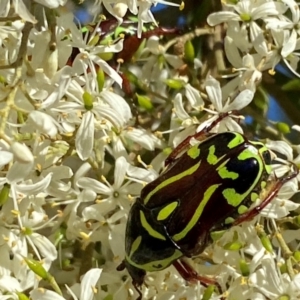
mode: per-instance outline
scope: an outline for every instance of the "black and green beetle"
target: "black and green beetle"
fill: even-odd
[[[182,277],[189,281],[198,280],[205,284],[216,284],[215,280],[198,275],[182,258],[197,256],[212,242],[211,233],[220,230],[224,230],[253,218],[274,198],[283,184],[298,175],[298,169],[283,177],[267,182],[272,169],[270,152],[263,143],[250,141],[243,134],[232,132],[209,134],[210,129],[225,116],[221,116],[212,125],[192,137],[201,141],[198,145],[191,146],[188,138],[175,149],[166,161],[166,168],[159,177],[142,189],[141,195],[132,206],[127,222],[125,246],[126,257],[117,270],[127,269],[132,278],[133,284],[138,292],[141,300],[141,293],[138,287],[142,285],[147,271],[156,271],[164,269],[173,264]],[[261,204],[250,209],[254,201],[261,195],[261,191],[265,191]]]

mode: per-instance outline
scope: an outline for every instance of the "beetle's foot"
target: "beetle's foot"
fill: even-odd
[[[289,181],[294,178],[299,174],[299,170],[297,166],[293,163],[291,163],[293,169],[290,173],[279,178],[278,179],[275,175],[275,179],[271,182],[268,185],[263,192],[266,194],[263,198],[262,202],[258,205],[256,206],[252,209],[239,216],[235,221],[233,225],[238,225],[246,221],[250,221],[251,220],[260,213],[260,211],[264,209],[276,196],[283,185]]]
[[[174,262],[173,263],[173,264],[176,269],[179,273],[186,281],[191,282],[199,282],[206,287],[211,286],[215,286],[220,294],[222,294],[221,286],[219,284],[215,279],[199,275],[190,265],[183,260],[178,260]]]

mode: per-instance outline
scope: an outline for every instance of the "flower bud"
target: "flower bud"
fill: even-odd
[[[27,258],[24,257],[24,259],[30,269],[36,274],[40,277],[45,280],[48,280],[49,278],[49,274],[45,269],[40,262],[33,259]]]
[[[195,52],[194,47],[191,41],[189,40],[185,43],[184,48],[184,58],[187,63],[192,64],[193,64],[195,56]]]
[[[114,5],[113,10],[116,16],[120,18],[123,18],[125,15],[127,11],[128,7],[125,3],[118,3]]]
[[[203,296],[202,295],[202,300],[207,300],[211,299],[212,295],[214,291],[215,287],[214,285],[209,285],[205,290]]]
[[[93,109],[93,96],[89,93],[85,91],[86,92],[84,92],[82,97],[84,102],[84,106],[86,110],[90,110]]]
[[[11,146],[11,150],[14,155],[15,160],[21,163],[32,163],[34,160],[33,154],[25,144],[22,144],[18,142],[13,142]]]

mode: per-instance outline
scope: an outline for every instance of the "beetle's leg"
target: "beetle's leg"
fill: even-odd
[[[200,141],[204,139],[209,136],[209,132],[219,123],[225,118],[231,115],[236,113],[236,111],[229,111],[231,112],[227,112],[219,114],[218,118],[214,121],[208,126],[204,128],[200,131],[184,139],[171,153],[167,158],[165,161],[165,166],[169,165],[170,163],[176,159],[179,154],[187,150],[190,146],[189,140],[190,142],[191,138],[194,138]]]
[[[182,259],[180,259],[174,262],[173,261],[173,265],[179,273],[183,278],[184,279],[189,282],[195,282],[199,281],[200,283],[206,287],[210,285],[212,285],[216,286],[220,294],[222,293],[221,287],[220,286],[215,279],[210,278],[199,275],[189,264]]]
[[[137,296],[136,300],[141,300],[142,298],[142,293],[140,289],[140,286],[137,282],[133,281],[132,282],[132,283],[135,289],[138,294],[138,298]]]
[[[297,166],[293,163],[291,163],[293,167],[293,171],[289,174],[275,180],[269,184],[268,183],[268,188],[267,195],[266,195],[261,203],[252,209],[248,211],[236,218],[234,223],[233,224],[233,225],[237,225],[243,223],[243,222],[252,220],[254,217],[258,215],[260,211],[268,205],[278,193],[280,189],[285,183],[294,178],[299,174],[299,170]]]

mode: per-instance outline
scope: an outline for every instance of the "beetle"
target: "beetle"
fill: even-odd
[[[209,244],[213,242],[211,235],[214,231],[226,230],[233,226],[252,219],[275,197],[282,185],[298,175],[298,169],[295,165],[290,174],[268,181],[272,169],[271,165],[272,161],[271,154],[267,147],[261,142],[248,140],[243,134],[235,132],[226,132],[214,134],[208,132],[222,119],[230,114],[225,113],[209,126],[195,135],[189,137],[176,147],[165,162],[166,168],[155,180],[149,183],[142,189],[141,194],[132,206],[127,220],[125,244],[126,257],[117,269],[122,271],[125,267],[132,278],[133,285],[139,294],[138,300],[143,297],[139,288],[144,282],[144,278],[147,272],[163,270],[172,264],[186,281],[200,281],[203,285],[217,284],[215,280],[199,275],[184,261],[182,257],[193,257],[202,253]],[[260,197],[262,190],[264,195],[260,205],[250,207]],[[195,145],[189,145],[192,137],[201,142]]]

